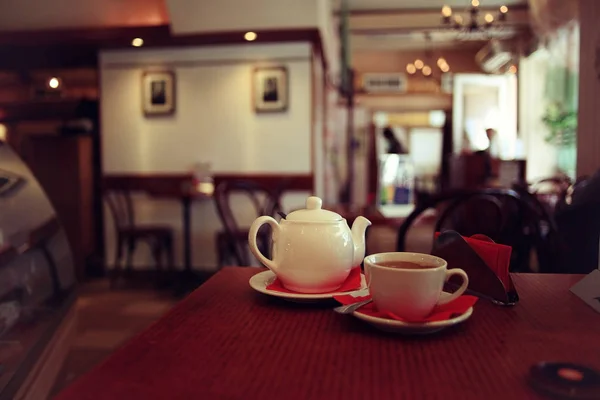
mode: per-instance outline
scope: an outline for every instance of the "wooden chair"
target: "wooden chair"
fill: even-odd
[[[439,210],[435,225],[435,232],[451,229],[457,231],[464,236],[470,236],[476,234],[485,234],[498,243],[509,245],[513,248],[511,260],[511,271],[530,271],[530,258],[532,250],[536,250],[539,259],[547,260],[542,230],[544,216],[516,192],[508,189],[481,189],[483,190],[449,192],[430,198],[411,213],[399,229],[397,245],[397,251],[405,251],[406,236],[414,222],[428,209],[435,208]],[[550,229],[554,229],[554,225],[550,224]]]
[[[240,193],[250,200],[256,217],[263,215],[275,216],[281,210],[280,197],[283,188],[276,190],[271,190],[251,181],[243,180],[234,180],[230,181],[224,181],[217,185],[213,195],[218,213],[225,230],[217,233],[216,238],[219,267],[226,265],[232,257],[236,265],[243,266],[251,266],[251,260],[248,250],[248,233],[249,227],[241,227],[231,207],[231,195]],[[262,253],[268,256],[270,252],[270,233],[265,226],[265,230],[260,229],[257,244]]]
[[[111,277],[111,287],[115,286],[122,273],[122,260],[125,255],[125,266],[127,275],[131,273],[133,255],[139,242],[144,242],[150,247],[157,269],[157,284],[161,286],[168,284],[168,279],[163,279],[163,260],[165,255],[167,259],[168,276],[172,274],[174,262],[173,247],[173,231],[171,227],[162,225],[136,224],[135,215],[130,192],[126,190],[108,190],[105,194],[105,199],[109,207],[116,231],[116,242],[114,271]]]

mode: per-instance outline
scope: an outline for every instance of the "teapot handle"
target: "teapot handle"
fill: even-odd
[[[253,222],[249,230],[248,243],[249,241],[249,247],[253,255],[264,265],[276,274],[277,274],[278,266],[273,260],[270,260],[263,255],[258,248],[257,243],[257,235],[261,226],[265,224],[269,224],[273,230],[272,237],[274,243],[279,236],[280,226],[275,219],[269,216],[261,216]]]

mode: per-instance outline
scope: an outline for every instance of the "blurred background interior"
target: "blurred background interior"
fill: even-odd
[[[465,235],[481,233],[513,247],[512,271],[585,274],[598,266],[598,191],[600,95],[600,3],[594,0],[201,0],[58,0],[0,0],[0,363],[0,398],[44,398],[52,395],[168,310],[181,297],[226,265],[259,266],[246,247],[248,225],[257,215],[287,213],[302,206],[311,193],[351,222],[359,214],[372,220],[367,243],[369,253],[399,249],[430,252],[435,228],[454,229]],[[260,243],[268,253],[269,233],[263,232]],[[47,362],[64,368],[48,371]]]

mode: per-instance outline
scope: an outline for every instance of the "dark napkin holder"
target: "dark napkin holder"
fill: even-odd
[[[446,260],[448,264],[448,269],[459,268],[465,271],[469,277],[469,285],[466,292],[491,301],[496,304],[509,306],[517,303],[519,299],[516,289],[510,276],[507,271],[503,282],[496,272],[497,268],[489,266],[484,260],[458,232],[452,231],[446,231],[436,236],[431,254]],[[445,284],[445,289],[453,291],[460,286],[459,278],[455,283],[453,277]],[[482,235],[475,235],[473,239],[494,243],[490,238]],[[503,267],[508,271],[508,266]]]

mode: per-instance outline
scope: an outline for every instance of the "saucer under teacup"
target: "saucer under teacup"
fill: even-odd
[[[294,302],[313,302],[331,299],[335,296],[339,296],[353,292],[357,290],[361,290],[366,288],[366,283],[364,275],[361,272],[361,284],[360,288],[349,291],[311,294],[306,294],[291,292],[282,292],[268,289],[268,286],[273,283],[277,276],[272,271],[267,270],[254,275],[250,278],[249,283],[253,289],[261,293]]]
[[[407,335],[421,335],[434,333],[463,322],[469,318],[473,312],[473,307],[469,307],[464,313],[448,319],[439,321],[421,322],[409,322],[373,316],[362,313],[359,309],[353,312],[353,316],[368,323],[374,327],[382,331]],[[442,292],[441,297],[450,296],[450,293]]]

